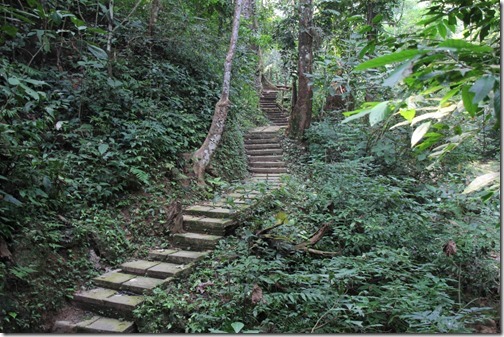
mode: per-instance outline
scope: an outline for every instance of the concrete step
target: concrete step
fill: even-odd
[[[197,261],[203,258],[209,254],[209,251],[192,251],[188,250],[168,249],[153,249],[149,251],[148,259],[151,260],[160,261],[179,264],[189,264]]]
[[[53,331],[57,333],[133,333],[136,329],[134,322],[99,316],[98,314],[90,318],[86,318],[75,323],[68,321],[57,321],[54,326]]]
[[[183,272],[190,267],[182,264],[177,264],[173,263],[156,261],[140,260],[136,260],[124,263],[120,267],[124,272],[141,276],[145,276],[154,278],[165,279],[169,277],[177,276],[184,273]]]
[[[183,249],[200,251],[209,250],[213,249],[216,245],[218,241],[222,238],[222,236],[210,235],[206,234],[194,233],[187,232],[189,233],[184,233],[174,234],[172,240],[173,244]]]
[[[283,153],[282,149],[262,149],[260,150],[248,150],[247,153],[248,156],[263,156],[278,155],[282,155]]]
[[[224,236],[230,234],[236,226],[235,221],[231,219],[221,218],[213,218],[202,216],[195,216],[184,214],[183,217],[183,227],[185,231],[205,234],[220,235]]]
[[[268,133],[270,134],[262,133],[257,133],[253,134],[249,133],[250,134],[245,135],[244,139],[246,143],[249,140],[266,139],[270,140],[273,139],[277,139],[278,133]]]
[[[251,172],[258,173],[287,173],[287,169],[285,168],[261,168],[249,167],[249,171]]]
[[[138,295],[134,295],[110,289],[98,287],[89,290],[76,292],[73,297],[73,301],[76,307],[109,317],[116,318],[120,318],[133,319],[133,310],[144,301],[144,296]]]
[[[283,162],[258,162],[254,161],[249,163],[249,166],[255,168],[281,168],[286,167],[286,164]]]
[[[204,216],[212,218],[226,218],[231,219],[239,212],[235,209],[226,208],[222,207],[218,207],[198,205],[194,205],[183,209],[183,213],[187,215],[200,216]]]
[[[270,156],[252,156],[247,159],[249,159],[249,163],[256,162],[279,162],[283,161],[283,156],[277,155],[274,155]]]
[[[139,294],[150,293],[155,287],[162,286],[171,281],[171,278],[162,279],[150,277],[146,277],[124,272],[122,270],[118,269],[99,276],[92,279],[94,284],[100,287],[116,290],[128,291]]]
[[[246,139],[245,141],[245,145],[252,144],[262,144],[273,143],[277,143],[281,140],[275,136],[276,137],[266,138],[254,138]]]
[[[278,143],[266,143],[262,144],[245,144],[245,149],[248,150],[268,149],[281,149],[281,145]]]

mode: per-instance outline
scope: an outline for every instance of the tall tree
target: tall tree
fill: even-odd
[[[310,32],[313,16],[313,5],[312,0],[299,0],[299,27],[298,50],[298,91],[296,103],[291,114],[288,131],[289,137],[300,139],[303,135],[306,129],[310,127],[312,112],[312,101],[313,93],[308,80],[307,74],[311,74],[312,70],[313,54],[313,38]]]
[[[237,43],[241,12],[243,0],[236,0],[233,21],[232,31],[229,49],[224,64],[224,76],[221,96],[215,107],[212,123],[206,138],[202,145],[192,156],[193,162],[193,169],[199,184],[204,185],[204,175],[206,167],[208,166],[213,155],[219,144],[223,134],[230,103],[229,98],[231,74],[232,63]]]

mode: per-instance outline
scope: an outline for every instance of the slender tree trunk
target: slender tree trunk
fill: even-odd
[[[229,98],[231,74],[232,62],[234,55],[238,38],[238,33],[240,21],[240,17],[243,0],[236,0],[231,39],[229,48],[224,65],[224,75],[222,91],[220,99],[216,104],[211,126],[204,142],[200,148],[192,155],[193,163],[193,169],[200,185],[204,185],[204,175],[206,167],[208,166],[213,155],[219,144],[223,134],[230,103]]]
[[[151,10],[149,24],[148,28],[149,34],[152,37],[154,33],[154,29],[158,19],[159,12],[161,7],[160,0],[153,0],[151,4]]]
[[[112,65],[113,59],[112,43],[114,27],[113,28],[114,12],[114,0],[109,0],[108,19],[108,30],[107,45],[106,49],[108,57],[108,73],[109,77],[112,77],[113,73]]]
[[[292,138],[301,139],[305,131],[311,125],[312,105],[312,100],[313,92],[309,85],[309,80],[306,74],[312,74],[312,52],[313,38],[310,33],[312,24],[313,9],[312,6],[312,0],[299,0],[299,17],[298,70],[298,93],[296,103],[293,109],[289,123],[288,135]]]

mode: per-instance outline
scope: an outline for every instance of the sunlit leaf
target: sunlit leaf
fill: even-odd
[[[500,177],[500,172],[492,172],[479,176],[475,179],[466,187],[462,193],[463,194],[468,194],[472,192],[476,191],[482,188],[483,187],[488,185]]]
[[[422,124],[417,128],[415,130],[412,135],[411,140],[411,147],[414,147],[424,136],[428,131],[431,125],[431,123],[430,121]]]
[[[109,145],[107,144],[101,144],[98,146],[98,150],[100,153],[102,155],[106,153],[109,147]]]
[[[411,123],[412,122],[414,117],[415,117],[416,111],[415,109],[401,109],[399,112],[399,114],[409,122]]]
[[[380,103],[374,107],[370,110],[369,119],[370,126],[373,126],[382,121],[385,119],[390,111],[388,104],[390,102],[386,101]]]
[[[475,94],[469,91],[469,86],[464,86],[462,89],[462,98],[464,107],[471,117],[474,117],[478,109],[477,105],[473,103],[473,101]]]

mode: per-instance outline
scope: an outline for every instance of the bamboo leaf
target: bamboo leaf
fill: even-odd
[[[411,147],[414,147],[424,136],[428,131],[431,125],[431,123],[430,121],[422,124],[414,131],[412,136],[411,139]]]
[[[491,183],[500,177],[500,172],[491,172],[486,174],[479,176],[470,183],[465,189],[462,193],[463,194],[468,194],[478,190],[485,186],[489,185]]]
[[[404,61],[410,59],[416,55],[423,54],[427,52],[427,50],[409,49],[386,55],[378,57],[368,61],[362,63],[355,67],[355,70],[364,70],[370,68],[374,68],[382,66],[387,64]]]
[[[439,44],[438,47],[459,50],[465,50],[474,52],[479,53],[489,53],[493,51],[492,47],[473,44],[464,40],[460,39],[448,39]]]

